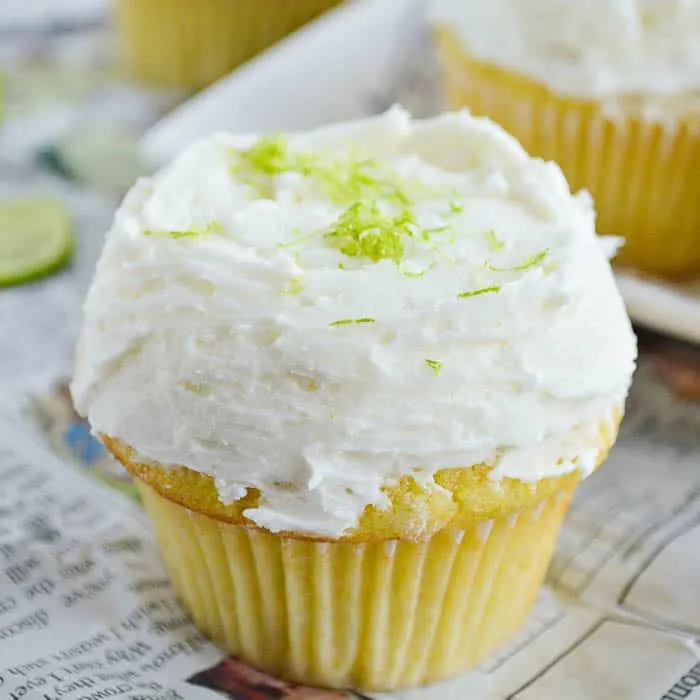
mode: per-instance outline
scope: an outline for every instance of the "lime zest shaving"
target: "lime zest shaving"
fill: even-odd
[[[421,278],[426,274],[426,270],[415,272],[410,271],[406,270],[400,270],[401,275],[407,278]]]
[[[195,238],[213,233],[221,232],[223,228],[220,222],[216,221],[212,221],[204,225],[196,225],[184,230],[163,230],[147,229],[143,231],[143,235],[150,236],[166,237],[174,239],[191,238]]]
[[[337,265],[338,269],[345,271],[347,269],[345,265],[344,265],[342,261],[339,261]]]
[[[364,199],[376,199],[383,198],[400,206],[404,207],[410,205],[410,199],[403,191],[400,186],[392,181],[390,174],[383,172],[378,163],[370,159],[356,161],[350,160],[325,166],[319,164],[312,174],[323,188],[331,200],[338,205],[346,205]]]
[[[508,272],[525,271],[533,268],[542,263],[550,251],[546,249],[530,256],[521,263],[511,267],[502,268],[494,266],[489,262],[485,263],[485,267],[491,271],[496,272]]]
[[[494,293],[498,293],[503,288],[500,286],[490,286],[470,291],[464,292],[457,295],[457,298],[461,299],[474,297],[486,294]]]
[[[371,159],[359,159],[347,158],[341,161],[325,162],[317,155],[293,150],[283,135],[262,137],[248,148],[232,151],[236,160],[232,168],[235,175],[257,191],[259,195],[268,198],[272,196],[269,178],[292,172],[314,179],[332,201],[341,206],[346,206],[355,201],[367,198],[383,198],[403,206],[411,204],[409,198],[393,179],[390,173],[384,172],[378,163]]]
[[[304,290],[304,286],[302,282],[302,275],[297,275],[290,280],[286,286],[282,291],[283,294],[288,295],[296,295],[300,293]]]
[[[368,324],[375,323],[376,319],[366,317],[365,318],[349,319],[344,319],[332,322],[328,325],[333,326],[343,326],[357,324]]]
[[[458,202],[452,201],[449,204],[450,209],[452,213],[457,214],[462,214],[464,211],[464,206]]]
[[[442,368],[442,362],[427,358],[423,362],[430,368],[431,368],[435,376],[439,375]]]
[[[395,215],[383,214],[375,201],[357,201],[342,214],[325,234],[325,239],[342,253],[350,257],[366,258],[376,262],[383,259],[389,259],[398,265],[404,254],[404,240],[415,236],[416,226],[413,214],[409,209]]]
[[[284,136],[277,134],[259,139],[247,149],[236,151],[237,163],[236,173],[240,174],[243,166],[254,173],[275,176],[287,172],[295,171],[307,175],[311,174],[315,163],[314,157],[308,154],[296,153],[290,151],[287,140]]]
[[[444,225],[442,226],[422,229],[422,233],[424,237],[432,234],[439,233],[443,232],[449,229],[450,226]]]
[[[494,250],[500,250],[504,248],[505,244],[502,240],[497,237],[493,229],[489,229],[486,234],[488,239],[491,246]]]
[[[300,244],[317,236],[317,231],[312,231],[302,236],[296,229],[293,233],[294,237],[295,236],[294,240],[278,243],[277,246],[278,249],[282,249],[294,247],[300,245]]]

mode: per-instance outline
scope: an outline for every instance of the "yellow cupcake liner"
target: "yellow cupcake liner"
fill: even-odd
[[[142,82],[163,86],[197,89],[209,84],[331,7],[339,4],[342,0],[114,0],[114,17],[117,30],[118,49],[122,62],[131,76]]]
[[[153,523],[163,556],[178,595],[203,633],[235,656],[281,678],[310,685],[367,690],[387,690],[425,684],[452,676],[477,664],[518,629],[532,607],[548,565],[570,492],[564,491],[508,517],[478,522],[466,530],[442,531],[424,541],[381,540],[368,542],[320,541],[272,534],[263,530],[217,520],[172,503],[143,482],[136,482]]]
[[[451,30],[443,28],[437,31],[437,43],[443,81],[448,101],[453,108],[466,106],[476,115],[490,117],[517,138],[531,155],[558,162],[573,190],[587,189],[593,197],[598,216],[597,227],[600,233],[624,236],[626,241],[615,262],[646,272],[671,277],[684,277],[700,271],[700,115],[671,118],[664,122],[648,120],[630,111],[618,117],[606,114],[601,105],[593,101],[574,99],[555,94],[545,86],[523,76],[476,60],[467,55]]]

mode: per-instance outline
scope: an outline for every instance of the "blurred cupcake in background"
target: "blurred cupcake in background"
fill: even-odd
[[[342,2],[342,0],[115,0],[114,11],[119,53],[126,68],[133,77],[144,83],[187,89],[198,89],[206,86],[309,21]]]
[[[683,277],[700,271],[700,92],[700,0],[491,0],[484,2],[457,0],[432,0],[443,82],[451,106],[467,106],[476,114],[492,117],[518,138],[532,155],[559,162],[573,189],[587,188],[596,202],[599,232],[624,236],[627,240],[616,261],[659,276]]]

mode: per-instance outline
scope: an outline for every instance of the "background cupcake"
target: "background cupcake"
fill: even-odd
[[[124,64],[132,76],[144,82],[159,85],[195,89],[204,87],[296,29],[342,1],[334,0],[115,0],[114,11],[119,50]]]
[[[620,263],[665,276],[684,276],[700,271],[700,157],[700,5],[697,0],[607,0],[578,2],[574,0],[490,0],[486,2],[461,2],[457,0],[433,0],[443,79],[451,106],[468,106],[475,113],[492,117],[517,137],[531,154],[559,162],[573,189],[586,188],[592,193],[598,215],[598,231],[627,237],[618,259]]]
[[[194,145],[160,174],[136,185],[118,212],[89,294],[72,391],[78,409],[133,476],[151,516],[175,587],[201,629],[235,655],[273,675],[306,684],[385,690],[436,681],[478,663],[520,626],[537,595],[566,505],[580,478],[596,468],[614,440],[634,363],[635,341],[593,221],[589,198],[572,196],[557,166],[533,160],[497,126],[462,113],[416,122],[399,109],[382,117],[286,138],[219,135]]]

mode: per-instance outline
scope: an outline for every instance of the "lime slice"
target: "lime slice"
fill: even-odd
[[[67,211],[61,202],[53,198],[41,196],[0,201],[0,287],[26,282],[46,274],[60,267],[67,262],[72,252],[74,244],[73,228]]]

